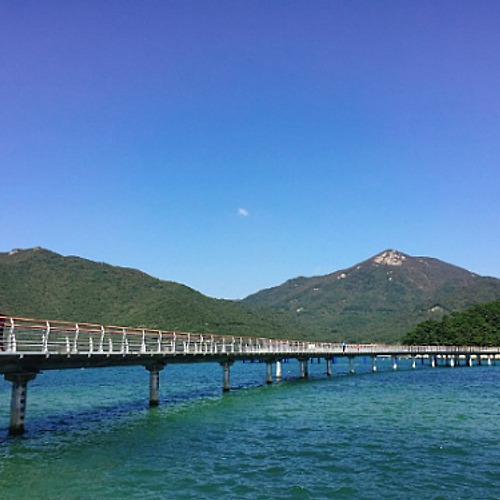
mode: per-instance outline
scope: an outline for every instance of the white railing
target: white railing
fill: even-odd
[[[5,354],[43,354],[47,355],[64,354],[68,356],[79,355],[150,355],[226,357],[254,357],[274,355],[297,357],[321,357],[369,355],[374,356],[381,355],[408,356],[450,354],[500,354],[500,347],[412,346],[369,344],[351,344],[245,337],[157,330],[116,326],[108,326],[86,323],[75,323],[0,316],[0,355]]]

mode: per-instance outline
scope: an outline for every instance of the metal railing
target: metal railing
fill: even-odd
[[[87,355],[127,355],[140,354],[180,356],[196,355],[213,356],[236,356],[282,355],[311,357],[330,356],[382,355],[407,356],[451,354],[480,354],[489,355],[500,354],[500,347],[415,346],[370,344],[350,344],[262,338],[258,337],[241,337],[211,334],[205,334],[103,325],[0,316],[0,355],[4,354]]]
[[[63,354],[67,355],[86,354],[155,354],[186,355],[257,354],[338,353],[343,351],[340,343],[312,342],[251,337],[241,337],[211,334],[204,334],[102,325],[87,323],[80,323],[0,316],[0,352],[12,354]]]

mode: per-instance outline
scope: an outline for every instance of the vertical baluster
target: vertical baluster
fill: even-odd
[[[126,352],[127,337],[125,328],[123,328],[122,331],[122,337],[121,350],[121,354],[125,354]]]
[[[72,352],[73,354],[77,354],[78,352],[78,348],[79,330],[79,324],[76,324],[75,327],[75,333],[73,347]]]
[[[47,320],[46,325],[46,330],[45,330],[43,335],[42,336],[42,353],[47,354],[48,352],[48,343],[50,331],[51,327],[50,328],[50,324]]]
[[[158,337],[157,350],[158,353],[161,353],[162,339],[162,333],[161,329],[158,333]]]
[[[8,341],[7,346],[7,351],[10,352],[14,352],[14,354],[17,350],[17,345],[15,331],[15,324],[13,318],[11,318],[10,321],[11,325],[10,328]]]
[[[103,353],[104,351],[104,345],[105,331],[105,327],[103,326],[101,326],[101,334],[99,344],[99,353]]]

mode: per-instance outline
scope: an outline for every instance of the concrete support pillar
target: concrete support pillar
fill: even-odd
[[[377,370],[377,356],[372,356],[372,372],[376,372]]]
[[[37,373],[25,372],[21,373],[5,374],[5,380],[12,382],[11,403],[11,408],[9,432],[10,435],[22,435],[25,429],[24,426],[27,401],[27,383],[36,377]]]
[[[276,361],[276,371],[275,375],[277,380],[281,380],[282,376],[282,372],[281,361]]]
[[[300,378],[307,378],[308,376],[308,359],[301,359],[299,360],[300,366]]]
[[[223,369],[223,389],[222,387],[223,392],[229,392],[230,390],[230,367],[232,366],[233,362],[229,361],[225,361],[220,363]]]
[[[155,407],[159,405],[159,396],[160,376],[160,372],[165,366],[165,364],[154,364],[145,366],[146,370],[150,371],[150,379],[149,390],[150,388],[149,405],[151,407]]]
[[[327,376],[331,376],[332,372],[332,359],[328,359],[327,357],[326,362],[326,374]]]
[[[472,357],[469,355],[467,355],[466,360],[466,366],[467,366],[471,367],[473,363],[472,362]]]
[[[272,370],[273,364],[271,361],[267,361],[266,364],[266,382],[267,384],[271,384],[273,383]]]
[[[349,358],[349,372],[350,374],[354,374],[355,373],[354,366],[354,358],[355,357],[351,356]]]
[[[396,356],[392,356],[392,366],[393,370],[397,370],[398,368],[398,358]]]
[[[432,355],[430,357],[430,363],[432,368],[435,368],[436,366],[436,356]]]
[[[455,360],[454,356],[448,356],[449,360],[449,365],[450,367],[454,367],[455,365]]]
[[[481,366],[482,364],[482,360],[481,355],[478,354],[477,356],[478,366]]]

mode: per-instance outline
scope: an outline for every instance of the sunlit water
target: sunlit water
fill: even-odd
[[[141,367],[47,372],[38,376],[29,386],[26,434],[21,438],[7,437],[11,383],[0,381],[0,499],[8,499],[310,499],[365,499],[394,498],[436,499],[499,499],[500,491],[500,366],[451,368],[419,366],[413,371],[408,361],[401,360],[399,371],[392,371],[390,360],[380,360],[378,373],[370,373],[370,360],[356,359],[356,375],[348,375],[348,364],[342,359],[335,364],[332,378],[324,376],[325,364],[312,364],[308,380],[300,380],[298,363],[283,364],[284,381],[269,386],[265,384],[265,364],[236,363],[231,372],[232,392],[221,394],[222,370],[218,364],[170,365],[161,373],[161,407],[147,409],[149,373]]]

